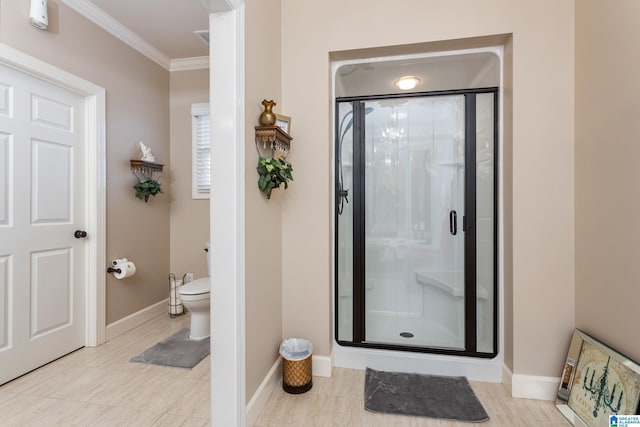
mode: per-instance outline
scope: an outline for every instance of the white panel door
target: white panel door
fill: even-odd
[[[85,183],[83,97],[12,69],[0,66],[0,384],[8,381],[83,346],[84,340],[85,238],[76,238],[75,232],[85,227]]]

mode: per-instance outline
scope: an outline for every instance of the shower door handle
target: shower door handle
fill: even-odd
[[[450,231],[451,235],[456,235],[457,233],[457,213],[455,210],[451,210],[449,213],[450,227]]]

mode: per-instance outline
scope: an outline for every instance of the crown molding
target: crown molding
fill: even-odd
[[[174,59],[170,61],[170,66],[169,71],[173,72],[176,71],[182,71],[204,69],[209,69],[209,56],[201,56],[199,57],[184,58]]]
[[[234,10],[241,6],[244,2],[244,0],[200,0],[202,5],[211,13],[224,12]]]
[[[172,61],[166,55],[109,15],[93,4],[84,0],[59,0],[64,4],[71,8],[108,32],[123,42],[155,62],[164,68],[170,70]]]

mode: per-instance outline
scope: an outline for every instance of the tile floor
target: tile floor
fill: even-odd
[[[363,409],[364,389],[364,371],[334,368],[332,378],[313,377],[313,388],[307,393],[300,395],[292,395],[285,393],[279,386],[272,394],[266,406],[254,424],[254,427],[294,427],[307,426],[330,427],[465,427],[476,426],[480,427],[511,426],[524,427],[571,426],[555,407],[552,402],[511,398],[502,384],[471,382],[472,387],[490,417],[489,422],[479,423],[465,423],[404,416],[397,416],[367,412]]]
[[[190,324],[189,318],[184,316],[171,319],[167,314],[148,322],[100,347],[81,349],[0,387],[0,426],[208,426],[210,422],[209,384],[210,360],[208,356],[192,370],[128,363],[129,359]]]
[[[99,347],[81,349],[73,353],[0,387],[0,426],[208,426],[210,422],[209,382],[210,378],[209,356],[192,370],[187,370],[129,363],[129,359],[188,325],[189,317],[172,318],[165,314]],[[470,426],[471,424],[368,413],[363,408],[364,371],[335,368],[333,378],[315,377],[313,390],[301,395],[290,395],[276,388],[253,427],[299,427],[303,426],[372,427]],[[570,425],[550,402],[510,398],[502,385],[472,382],[472,386],[491,418],[489,422],[476,425],[483,426],[527,426],[538,427]]]

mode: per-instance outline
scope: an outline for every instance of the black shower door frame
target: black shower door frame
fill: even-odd
[[[498,179],[498,119],[499,115],[497,86],[487,88],[439,91],[335,98],[335,177],[334,188],[335,200],[334,271],[334,332],[337,343],[343,346],[475,357],[480,358],[495,358],[498,350]],[[463,95],[465,100],[465,184],[463,230],[465,236],[464,253],[465,300],[464,304],[465,318],[465,346],[464,350],[436,347],[403,345],[367,342],[365,338],[365,139],[365,101],[406,98],[433,97]],[[494,143],[493,162],[493,213],[493,334],[493,348],[491,352],[477,352],[476,239],[476,94],[493,94]],[[339,206],[342,201],[339,178],[340,168],[339,137],[339,107],[340,103],[351,103],[353,114],[353,192],[351,196],[353,207],[353,332],[351,341],[339,340],[338,270],[338,237]]]

